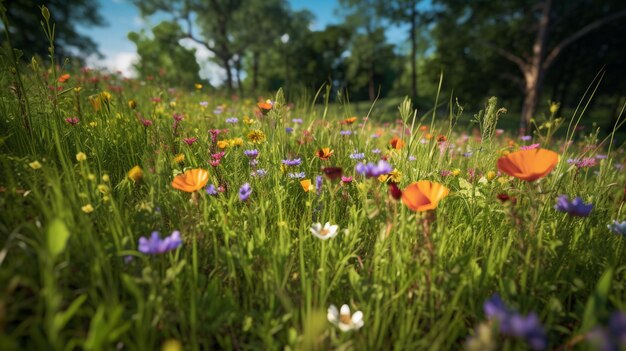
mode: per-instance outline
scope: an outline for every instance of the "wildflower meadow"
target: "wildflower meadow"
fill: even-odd
[[[331,87],[323,86],[313,94],[291,95],[283,88],[259,98],[242,98],[206,89],[201,85],[177,87],[89,69],[72,69],[56,59],[21,62],[11,49],[2,51],[0,92],[0,350],[442,350],[618,350],[626,348],[626,214],[622,211],[626,198],[625,152],[615,132],[623,122],[623,114],[606,136],[597,129],[578,129],[600,80],[594,80],[576,109],[559,116],[556,106],[537,113],[545,117],[525,133],[501,127],[509,112],[494,97],[487,100],[480,111],[469,113],[455,99],[439,96],[426,106],[404,98],[386,121],[373,113],[355,115],[348,98],[330,103]]]

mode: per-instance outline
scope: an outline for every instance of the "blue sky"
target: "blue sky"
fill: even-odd
[[[158,18],[142,19],[138,9],[127,0],[100,0],[100,11],[109,26],[104,27],[79,27],[80,32],[92,38],[97,43],[104,58],[100,59],[93,57],[87,61],[90,65],[108,69],[114,71],[120,70],[126,75],[132,75],[132,63],[136,58],[136,49],[134,43],[127,39],[127,34],[132,31],[136,31],[156,25],[159,20]],[[288,0],[293,10],[309,10],[316,16],[312,26],[314,30],[320,30],[329,24],[338,23],[342,20],[336,13],[339,6],[337,0]],[[214,84],[219,84],[223,78],[223,72],[218,66],[206,61],[210,54],[204,49],[186,41],[184,45],[197,48],[197,58],[202,67],[201,76],[208,79]],[[390,41],[401,44],[405,37],[405,31],[400,28],[392,28],[387,31],[387,36]]]

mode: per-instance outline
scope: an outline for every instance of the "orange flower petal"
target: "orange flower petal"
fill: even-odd
[[[411,184],[402,191],[402,202],[413,211],[423,211],[435,209],[438,205],[439,201],[444,198],[449,194],[449,189],[441,184],[432,182],[426,180],[422,180]]]
[[[517,178],[527,181],[532,181],[544,177],[552,171],[558,162],[559,155],[552,151],[544,149],[532,149],[530,150],[520,150],[499,158],[497,162],[497,166],[500,171]]]
[[[187,171],[183,174],[176,176],[172,182],[172,186],[176,189],[181,190],[187,192],[193,192],[198,190],[202,188],[207,184],[209,176],[208,171],[201,169],[192,169]]]

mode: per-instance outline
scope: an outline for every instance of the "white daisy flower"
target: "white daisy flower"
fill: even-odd
[[[356,330],[360,328],[364,325],[363,314],[360,310],[351,315],[350,309],[347,304],[342,305],[340,311],[338,311],[336,306],[331,304],[328,309],[327,316],[328,321],[337,326],[341,331],[346,332],[352,330]]]
[[[322,227],[322,223],[315,223],[311,226],[310,230],[313,235],[322,240],[326,240],[331,238],[337,235],[338,231],[338,225],[332,225],[328,222]]]

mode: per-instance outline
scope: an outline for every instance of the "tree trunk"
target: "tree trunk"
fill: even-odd
[[[545,71],[543,66],[548,35],[548,29],[550,22],[550,15],[552,4],[552,0],[546,0],[543,5],[542,15],[539,20],[537,35],[533,44],[532,57],[530,61],[526,66],[524,70],[525,86],[525,93],[520,124],[520,129],[528,130],[531,118],[535,113],[539,96],[540,95]]]
[[[240,76],[241,70],[241,60],[240,55],[235,62],[236,77],[238,90],[239,92],[240,98],[244,98],[244,89],[241,80]]]
[[[374,65],[372,61],[368,70],[368,91],[369,99],[370,101],[374,101],[376,97],[375,91],[374,72]]]
[[[417,81],[417,61],[417,53],[416,30],[416,23],[417,11],[413,3],[411,10],[411,24],[410,29],[411,51],[411,70],[412,92],[412,98],[416,101],[418,96]]]
[[[253,51],[252,75],[253,80],[252,84],[252,88],[255,93],[258,89],[258,83],[259,63],[259,59],[260,53],[257,51]]]
[[[233,81],[232,72],[229,59],[227,58],[222,58],[222,62],[223,66],[226,71],[226,81],[229,94],[233,92]]]

